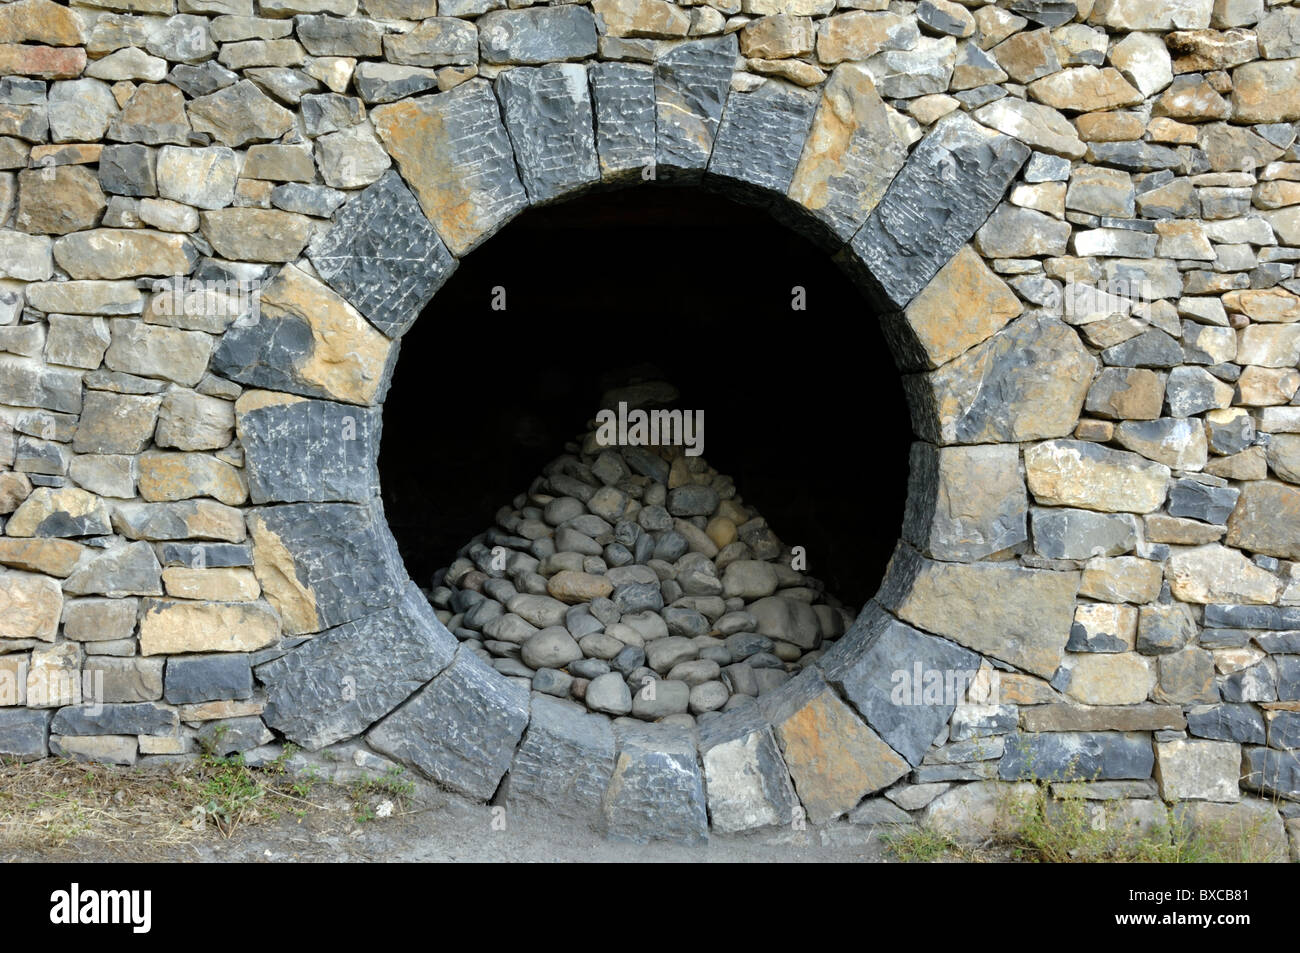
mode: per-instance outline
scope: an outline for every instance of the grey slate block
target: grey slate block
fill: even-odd
[[[941,120],[913,151],[880,202],[851,243],[853,257],[848,263],[853,271],[866,270],[870,280],[893,306],[903,308],[988,218],[1031,153],[1028,147],[1016,140],[981,127],[963,113],[955,112]]]
[[[602,178],[608,181],[636,180],[654,164],[656,135],[655,76],[653,67],[647,64],[617,63],[593,63],[587,70],[591,90],[595,128],[595,139]]]
[[[377,465],[382,421],[381,410],[321,400],[304,400],[286,403],[272,403],[242,412],[238,419],[239,436],[245,453],[245,469],[251,502],[256,504],[279,502],[366,502],[379,493]]]
[[[709,161],[738,53],[738,44],[734,33],[720,37],[684,42],[664,54],[655,64],[655,88],[657,129],[656,152],[656,177],[665,180],[697,181]]]
[[[217,655],[171,657],[167,659],[164,686],[164,699],[171,704],[189,704],[221,700],[243,700],[252,697],[253,683],[249,656],[243,652]]]
[[[608,718],[593,714],[574,702],[534,693],[531,700],[531,715],[528,726],[507,776],[505,802],[511,810],[537,811],[549,815],[593,821],[600,817],[601,800],[613,770],[615,746],[613,729]]]
[[[175,710],[147,702],[139,703],[87,705],[65,707],[58,710],[50,727],[52,734],[81,736],[102,735],[146,735],[170,733],[178,727],[178,718]]]
[[[1150,734],[1143,733],[1096,732],[1058,732],[1008,735],[1004,753],[999,763],[999,776],[1006,781],[1033,777],[1054,780],[1107,780],[1142,779],[1150,777],[1155,762]]]
[[[368,733],[370,746],[419,770],[424,775],[457,792],[484,801],[492,797],[512,761],[521,736],[529,719],[529,693],[493,670],[469,650],[462,647],[449,667]]]
[[[593,56],[597,53],[597,34],[594,16],[586,7],[573,5],[490,11],[477,20],[481,56],[485,62],[493,64],[538,65]]]
[[[390,171],[348,203],[338,213],[333,227],[311,246],[307,254],[323,280],[343,296],[381,331],[393,338],[403,335],[458,265],[421,210],[419,204],[396,172]]]
[[[536,205],[556,199],[600,180],[593,129],[593,118],[586,68],[582,64],[558,63],[536,68],[516,68],[503,73],[496,79],[495,88],[522,180],[531,202]]]
[[[39,760],[48,756],[49,752],[48,742],[50,721],[54,713],[50,710],[39,710],[6,707],[0,709],[0,756],[25,761]]]
[[[704,782],[697,756],[695,740],[688,729],[662,725],[615,725],[618,754],[612,779],[603,801],[607,835],[643,844],[655,839],[690,844],[702,843],[708,837],[708,822]]]
[[[732,91],[727,100],[708,167],[708,176],[724,191],[751,197],[763,197],[772,191],[784,196],[789,188],[801,155],[818,103],[817,93],[770,79],[751,93]]]

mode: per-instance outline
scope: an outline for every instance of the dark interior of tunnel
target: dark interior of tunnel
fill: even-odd
[[[911,431],[902,386],[873,309],[824,252],[766,214],[699,189],[643,187],[596,193],[526,213],[464,259],[404,339],[384,412],[380,472],[386,514],[412,576],[423,586],[470,539],[491,525],[495,512],[528,485],[598,411],[605,390],[638,380],[666,379],[681,393],[677,406],[705,411],[704,459],[733,478],[746,504],[757,509],[786,544],[805,547],[809,572],[825,581],[830,592],[856,608],[875,592],[900,530],[905,499]],[[791,308],[800,287],[805,310]]]

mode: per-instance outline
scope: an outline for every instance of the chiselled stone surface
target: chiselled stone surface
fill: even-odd
[[[21,708],[0,708],[0,755],[22,761],[38,760],[48,756],[49,723],[54,713],[48,710]]]
[[[854,237],[851,248],[888,300],[896,307],[904,307],[983,223],[1031,153],[1027,145],[978,125],[962,113],[954,113],[940,121],[912,153],[861,230]]]
[[[424,597],[413,584],[408,584],[400,604],[326,631],[288,653],[258,668],[256,677],[266,686],[267,698],[264,721],[292,741],[312,751],[360,733],[385,716],[450,664],[456,649],[454,637],[437,620]]]
[[[176,711],[154,704],[145,702],[121,704],[95,704],[65,707],[57,711],[50,726],[52,734],[85,736],[106,735],[139,735],[172,733],[178,726]]]
[[[286,636],[322,631],[399,603],[406,579],[401,559],[377,505],[299,503],[253,509],[249,515],[255,570],[267,599],[280,615]]]
[[[906,145],[894,132],[888,112],[867,69],[858,63],[838,65],[823,88],[814,118],[789,187],[788,197],[803,207],[841,242],[848,241],[878,204],[890,182],[906,160]]]
[[[916,630],[870,605],[836,646],[820,661],[827,681],[838,688],[880,737],[913,766],[919,764],[958,703],[965,701],[966,687],[974,680],[979,667],[979,657],[957,645]]]
[[[903,537],[927,555],[943,560],[975,561],[1027,541],[1027,496],[1017,451],[1009,446],[938,447],[920,442],[913,444],[910,457],[911,477],[904,519]]]
[[[904,377],[904,385],[910,395],[914,426],[922,437],[938,443],[984,443],[1066,436],[1073,430],[1088,390],[1096,362],[1083,346],[1075,332],[1058,319],[1033,312],[1011,323],[983,344],[929,374]]]
[[[388,337],[399,337],[407,331],[426,304],[453,272],[457,263],[423,214],[418,203],[396,172],[389,172],[341,209],[332,228],[310,247],[308,254],[319,275]]]
[[[595,182],[600,178],[593,131],[593,117],[585,66],[578,64],[552,64],[544,67],[512,69],[496,80],[496,92],[524,186],[532,203],[539,204],[551,201]]]
[[[704,728],[700,744],[707,785],[709,814],[713,829],[721,833],[730,833],[788,824],[792,821],[798,802],[772,730],[753,711],[741,711],[712,720]]]
[[[608,719],[590,713],[574,703],[533,693],[529,723],[506,779],[505,802],[511,810],[535,811],[541,814],[594,821],[600,817],[602,799],[614,769],[615,742],[613,730]]]
[[[587,69],[591,90],[596,148],[602,178],[610,181],[637,180],[653,167],[655,159],[656,118],[654,69],[645,63],[592,63]]]
[[[700,843],[707,839],[708,823],[703,774],[699,765],[695,742],[690,732],[676,726],[656,725],[650,726],[620,725],[615,728],[617,751],[613,772],[602,802],[606,832],[612,836],[642,843],[656,838],[690,844]]]
[[[377,107],[371,114],[378,134],[398,164],[403,177],[414,191],[425,213],[453,256],[460,257],[488,238],[527,204],[527,195],[518,177],[508,134],[501,123],[498,105],[488,82],[473,79],[448,92]]]
[[[797,793],[811,821],[821,824],[850,810],[866,795],[885,788],[906,774],[910,766],[848,707],[813,669],[806,671],[763,700],[763,711],[773,727]]]
[[[940,563],[927,560],[905,545],[898,546],[878,599],[901,619],[917,627],[952,640],[978,652],[1007,661],[1034,674],[1050,677],[1059,665],[1073,622],[1073,604],[1080,580],[1079,573],[1027,569],[1009,565]]]
[[[296,266],[286,266],[262,293],[260,320],[228,329],[212,358],[214,371],[247,385],[358,404],[378,403],[386,391],[396,353],[392,343],[361,316],[346,300]]]
[[[410,765],[428,777],[457,792],[483,801],[491,797],[510,765],[529,716],[529,693],[511,684],[465,648],[461,648],[450,665],[409,700],[368,732],[367,741],[377,750]]]
[[[143,602],[140,623],[140,652],[145,655],[197,652],[246,652],[266,647],[276,641],[280,634],[279,618],[265,603],[215,603],[150,599]]]
[[[784,194],[791,184],[818,101],[814,93],[770,79],[751,93],[731,91],[718,131],[708,169],[710,177],[717,179],[721,187],[764,193]]]
[[[707,164],[721,118],[738,50],[736,36],[728,36],[684,42],[658,59],[655,64],[655,89],[657,128],[656,151],[656,176],[678,176],[697,177]]]
[[[249,494],[252,503],[289,502],[366,502],[377,493],[378,477],[375,468],[379,450],[380,412],[328,401],[311,400],[265,391],[246,391],[235,404],[237,432],[244,452]]]

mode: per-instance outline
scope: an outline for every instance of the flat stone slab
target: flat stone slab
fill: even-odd
[[[490,800],[510,766],[529,717],[529,692],[512,684],[467,649],[461,647],[450,666],[370,731],[366,738],[373,748],[414,767],[426,776],[459,793],[483,801]]]
[[[772,729],[756,711],[735,711],[708,721],[701,731],[700,746],[707,784],[709,814],[713,830],[720,833],[732,833],[768,827],[790,825],[799,804]]]
[[[20,708],[2,708],[0,712],[0,755],[22,761],[41,760],[49,755],[49,726],[54,711]]]
[[[370,113],[377,132],[395,160],[426,215],[452,255],[459,258],[481,244],[528,204],[527,194],[518,176],[514,156],[491,86],[484,80],[475,78],[447,92],[377,107]]]
[[[597,54],[597,34],[594,16],[586,7],[570,5],[510,10],[494,10],[477,19],[481,57],[485,62],[495,64],[537,65],[567,60],[582,59]]]
[[[66,707],[58,710],[50,726],[51,734],[84,736],[103,735],[145,735],[171,733],[179,726],[175,710],[151,703],[95,704]]]
[[[615,741],[610,719],[589,712],[579,704],[533,692],[529,724],[507,776],[504,801],[509,808],[569,818],[597,821],[601,816],[602,799],[614,768]]]
[[[250,501],[256,504],[283,502],[347,502],[364,503],[379,494],[377,460],[380,446],[381,410],[328,401],[307,399],[265,391],[246,391],[236,403],[236,428],[245,456],[244,472],[247,480]]]
[[[1004,780],[1035,778],[1055,780],[1108,780],[1145,779],[1151,776],[1154,763],[1150,734],[1113,732],[1056,732],[1036,734],[1015,734],[1007,736],[1004,752],[998,767],[1000,777]]]
[[[728,92],[738,52],[738,43],[734,34],[720,37],[683,42],[659,58],[655,64],[655,89],[657,128],[656,151],[656,176],[667,179],[698,179],[708,163]]]
[[[594,63],[587,68],[592,97],[595,139],[601,176],[608,181],[639,180],[655,163],[656,122],[655,71],[651,65],[628,63]]]
[[[390,171],[338,210],[333,227],[310,247],[307,255],[322,278],[386,335],[395,338],[403,335],[454,271],[458,264],[421,210],[420,205],[396,171]]]
[[[265,595],[279,613],[286,635],[310,634],[398,605],[408,582],[403,563],[377,501],[371,505],[299,503],[255,508],[248,511],[254,542],[254,564]]]
[[[689,729],[658,725],[639,726],[615,725],[617,752],[613,774],[603,799],[606,834],[642,844],[651,840],[666,840],[689,844],[703,843],[708,837],[708,820],[703,776],[698,760],[695,741]]]
[[[593,127],[593,116],[586,67],[580,64],[558,63],[536,68],[516,68],[503,73],[496,80],[495,87],[522,181],[532,204],[550,202],[600,180]]]
[[[849,265],[864,268],[870,280],[894,307],[903,308],[988,218],[1032,151],[1021,142],[980,126],[959,110],[942,119],[916,147],[850,245],[856,260]]]
[[[839,688],[875,732],[913,766],[918,765],[960,702],[964,702],[966,690],[976,676],[981,663],[980,657],[956,644],[918,631],[892,617],[873,602],[865,609],[851,628],[820,661],[827,681]]]
[[[784,195],[790,187],[818,102],[815,92],[769,80],[751,93],[731,91],[720,123],[708,168],[708,176],[720,189],[755,198],[764,197],[772,191]]]

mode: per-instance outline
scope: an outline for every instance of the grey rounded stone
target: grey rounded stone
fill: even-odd
[[[632,697],[622,675],[616,672],[608,672],[593,679],[587,687],[585,701],[592,710],[612,715],[627,715],[632,709]]]
[[[558,626],[551,626],[530,637],[522,646],[522,660],[532,669],[550,668],[561,668],[582,658],[582,650],[567,630]]]
[[[586,656],[607,661],[616,658],[625,647],[618,639],[600,632],[584,636],[579,642],[580,647]]]
[[[686,683],[678,681],[656,680],[652,685],[635,692],[632,699],[632,713],[635,717],[647,720],[653,720],[675,714],[686,713],[689,706],[691,689]]]
[[[720,681],[708,681],[691,687],[689,698],[689,709],[694,715],[719,710],[725,705],[730,694],[724,684]]]

